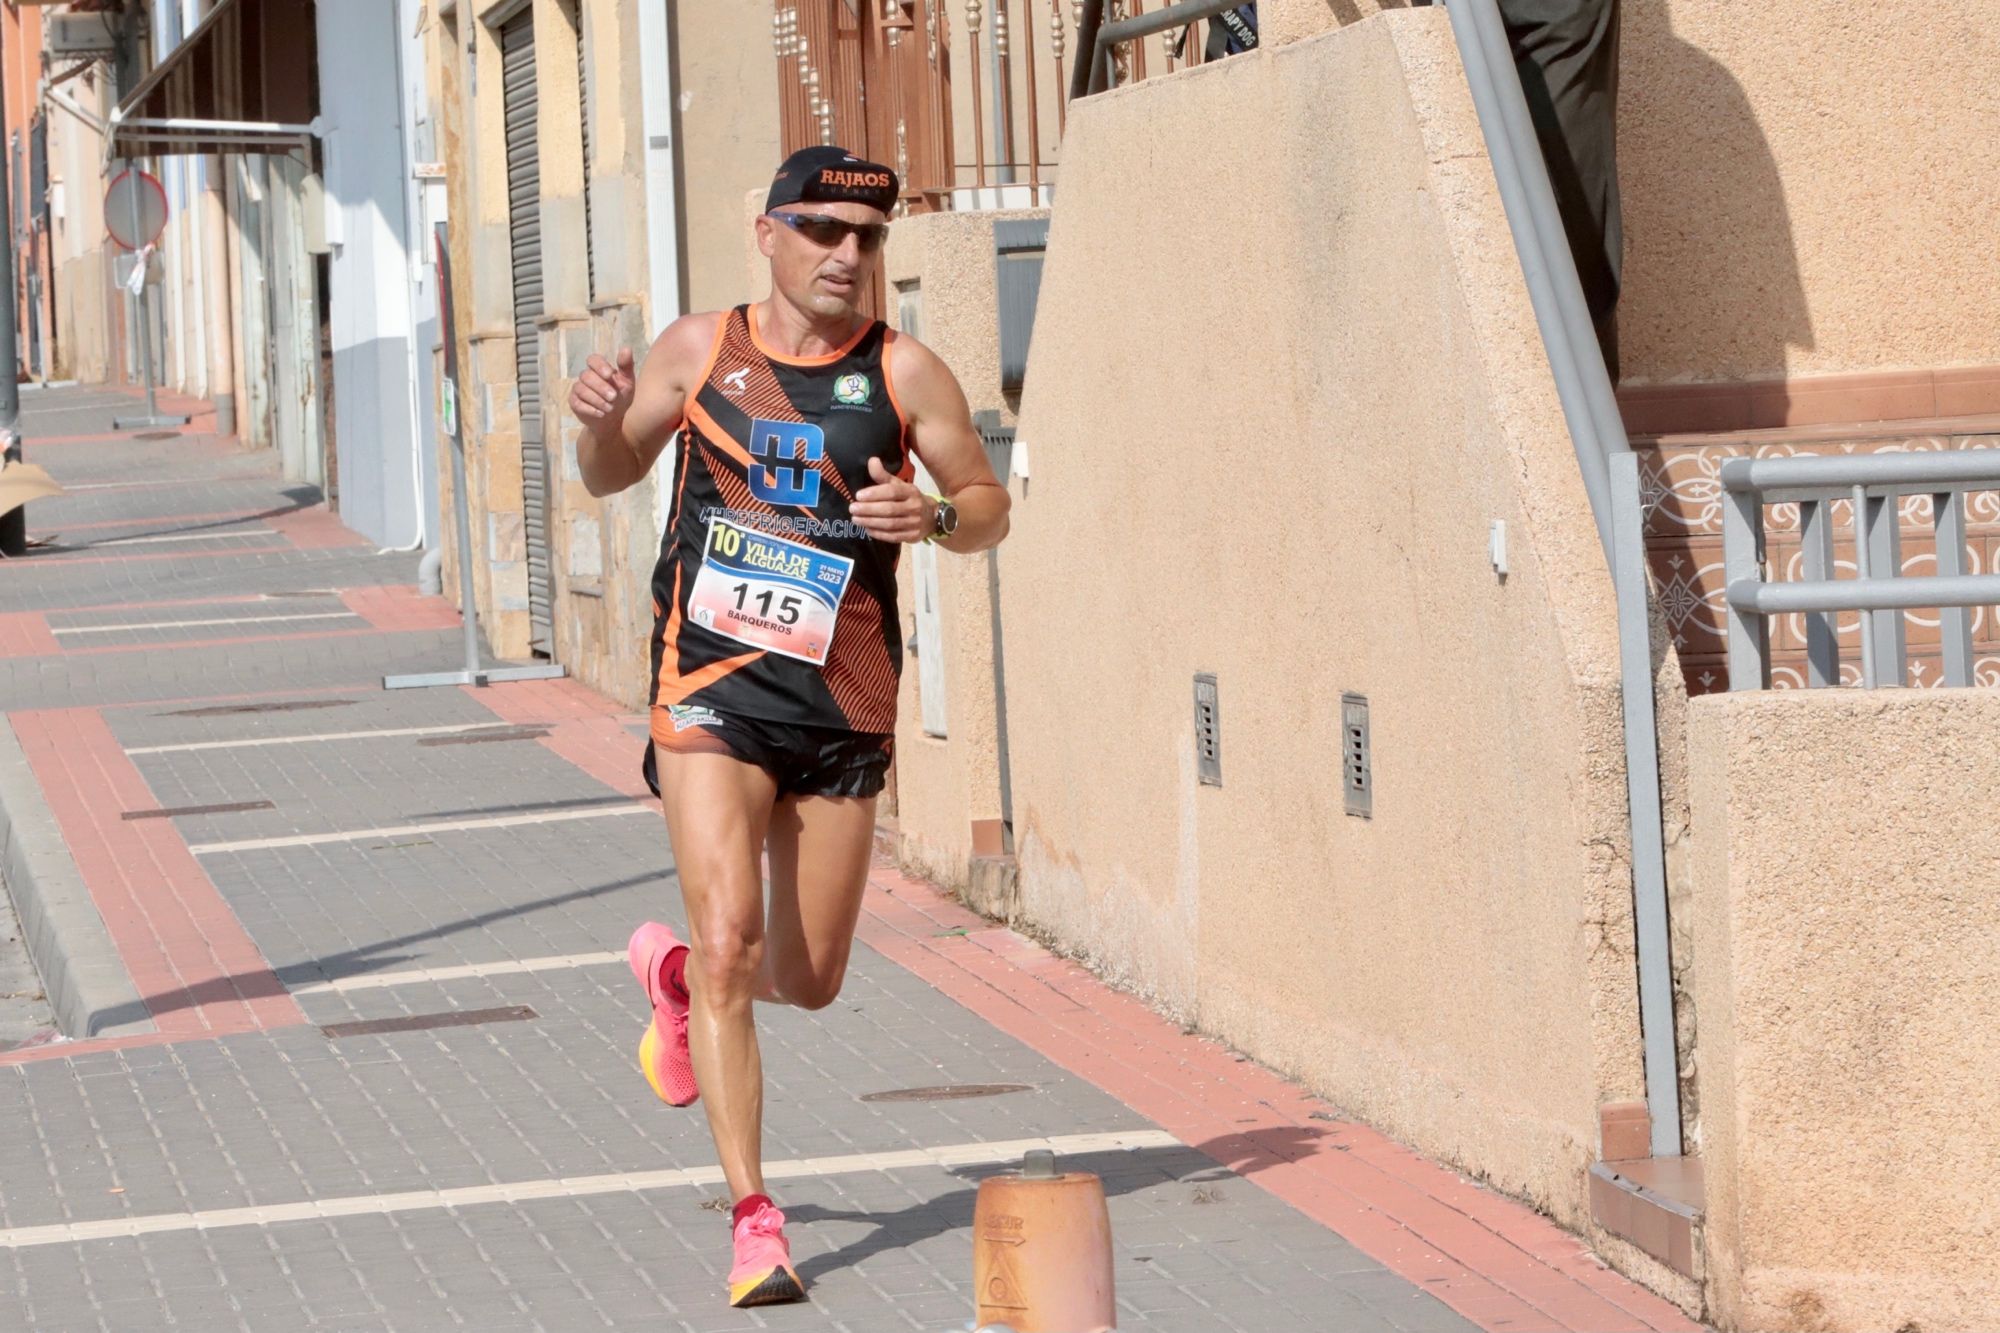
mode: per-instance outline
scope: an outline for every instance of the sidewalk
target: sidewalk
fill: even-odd
[[[27,450],[73,492],[30,507],[30,531],[60,543],[0,569],[0,781],[8,879],[59,1021],[103,1035],[0,1054],[0,1330],[676,1330],[963,1330],[972,1318],[970,1221],[976,1181],[1043,1141],[1105,1181],[1116,1238],[1121,1329],[1167,1333],[1695,1328],[1673,1308],[1599,1265],[1572,1236],[1368,1130],[878,861],[846,993],[825,1012],[763,1011],[771,1174],[812,1303],[737,1313],[722,1305],[727,1213],[701,1116],[657,1103],[632,1060],[646,1014],[621,952],[634,923],[681,918],[663,827],[637,773],[643,721],[568,681],[465,690],[381,691],[381,675],[457,664],[457,614],[414,590],[416,555],[377,555],[257,455],[198,432],[151,442],[109,434],[119,393],[76,388],[28,398]]]

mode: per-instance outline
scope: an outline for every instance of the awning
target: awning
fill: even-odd
[[[221,153],[287,153],[311,144],[316,114],[317,61],[314,0],[219,0],[214,9],[124,100],[111,117],[107,153],[113,157]]]

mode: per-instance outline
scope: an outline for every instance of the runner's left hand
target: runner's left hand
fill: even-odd
[[[876,540],[909,544],[920,543],[933,532],[935,521],[935,503],[912,484],[890,474],[878,458],[872,456],[869,461],[870,474],[876,484],[858,491],[851,507],[852,517]]]

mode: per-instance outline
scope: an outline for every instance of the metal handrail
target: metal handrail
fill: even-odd
[[[1761,458],[1736,457],[1725,461],[1719,470],[1722,489],[1732,493],[1760,491],[1768,503],[1817,498],[1845,498],[1855,485],[1864,485],[1872,491],[1891,489],[1907,494],[1931,493],[1940,483],[1986,490],[1993,485],[1999,449],[1979,449],[1931,452]]]
[[[1729,605],[1744,611],[1765,615],[1811,612],[1897,610],[1970,607],[2000,603],[2000,575],[1966,575],[1950,576],[1911,576],[1842,580],[1833,579],[1776,583],[1746,579],[1729,585],[1725,594]]]
[[[1652,1156],[1673,1158],[1683,1150],[1652,646],[1651,589],[1646,565],[1639,475],[1614,391],[1496,0],[1450,0],[1446,7],[1598,534],[1613,577],[1617,616],[1643,1063]]]
[[[1079,27],[1079,43],[1087,58],[1078,62],[1072,74],[1071,97],[1090,96],[1116,86],[1111,50],[1117,45],[1190,24],[1237,7],[1243,0],[1186,0],[1168,8],[1102,24],[1103,0],[1086,3]]]
[[[1937,608],[1944,684],[1966,688],[1976,683],[1969,608],[2000,603],[2000,575],[1966,573],[1966,491],[2000,490],[2000,448],[1965,451],[1727,460],[1721,468],[1729,681],[1732,691],[1770,688],[1771,668],[1767,616],[1806,614],[1808,686],[1838,685],[1840,666],[1834,613],[1856,610],[1860,615],[1863,687],[1902,686],[1908,668],[1902,611]],[[1801,580],[1773,584],[1765,578],[1764,506],[1789,502],[1800,504],[1804,559]],[[1930,495],[1933,506],[1937,575],[1901,577],[1898,501],[1907,495]],[[1857,578],[1835,579],[1831,506],[1843,499],[1854,509]]]

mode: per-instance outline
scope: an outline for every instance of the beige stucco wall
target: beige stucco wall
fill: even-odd
[[[73,378],[92,383],[105,381],[117,373],[112,363],[114,321],[119,317],[113,302],[123,298],[107,291],[110,274],[102,204],[105,187],[101,134],[65,109],[52,107],[48,112],[48,143],[51,196],[50,261],[54,271],[55,341],[51,372],[55,378]],[[70,81],[63,89],[83,106],[101,114],[109,109],[108,81],[96,68]]]
[[[1827,691],[1709,695],[1693,700],[1690,743],[1696,856],[1697,986],[1703,1013],[1700,1065],[1705,1094],[1709,1303],[1723,1328],[1845,1330],[2000,1328],[2000,1221],[1990,1196],[2000,1145],[2000,911],[2000,822],[1993,818],[1993,793],[2000,788],[2000,690],[1922,691]]]
[[[946,700],[946,735],[940,739],[924,731],[920,661],[914,655],[905,660],[899,716],[897,814],[901,858],[910,868],[947,887],[964,888],[975,847],[975,824],[1002,818],[989,557],[939,551],[937,580]],[[919,309],[917,336],[952,368],[974,411],[999,410],[1004,424],[1015,424],[1011,406],[1001,390],[993,226],[996,219],[1046,216],[1046,212],[972,212],[912,216],[897,220],[885,258],[889,321],[902,328],[900,292],[912,291]],[[898,581],[906,634],[911,630],[917,599],[913,559],[905,557]]]
[[[1323,33],[1337,26],[1352,23],[1384,10],[1410,7],[1402,0],[1259,0],[1258,11],[1260,45],[1275,46]]]
[[[629,348],[643,361],[653,331],[678,312],[649,310],[639,27],[636,9],[615,0],[583,0],[580,33],[564,0],[534,0],[545,315],[540,332],[544,372],[543,429],[549,455],[555,656],[588,683],[628,703],[644,702],[646,669],[644,634],[651,620],[645,580],[657,548],[657,490],[667,483],[666,467],[625,494],[599,502],[583,492],[575,460],[576,427],[566,396],[585,355]],[[486,0],[438,25],[440,126],[449,179],[461,376],[481,623],[498,656],[521,657],[529,652],[528,596],[501,59],[495,18],[509,11],[505,0]],[[776,99],[767,46],[745,51],[753,17],[743,8],[700,3],[680,11],[677,72],[681,80],[683,235],[688,260],[684,300],[694,309],[741,299],[744,182],[767,179],[776,161]],[[591,107],[591,159],[582,159],[582,104]],[[718,40],[717,24],[730,25],[728,40]]]
[[[1599,1103],[1641,1095],[1612,591],[1443,11],[1419,8],[1133,88],[1073,108],[1020,429],[1031,462],[1001,566],[1021,901],[1031,921],[1114,976],[1393,1132],[1583,1226],[1583,1167],[1595,1157]],[[1340,694],[1352,689],[1371,700],[1375,818],[1345,817],[1339,780]],[[1192,674],[1219,675],[1223,787],[1196,785]],[[1507,523],[1512,573],[1498,580],[1486,557],[1490,520]],[[1230,210],[1189,210],[1188,181]]]
[[[1906,0],[1861,5],[1831,0],[1748,6],[1728,0],[1626,0],[1619,158],[1628,238],[1627,283],[1619,321],[1627,381],[1720,380],[2000,363],[2000,309],[1990,297],[2000,277],[1991,224],[2000,202],[2000,93],[1991,73],[2000,57],[2000,5],[1937,6]]]
[[[544,378],[553,415],[545,425],[551,448],[555,606],[555,656],[581,682],[632,707],[643,707],[648,699],[650,659],[647,635],[652,625],[651,574],[659,549],[650,481],[612,496],[593,498],[584,488],[575,452],[581,423],[562,405],[591,353],[609,356],[624,347],[634,348],[641,364],[647,352],[643,307],[634,303],[602,306],[588,319],[553,319],[543,331]]]
[[[766,191],[781,158],[777,64],[771,43],[771,8],[726,0],[682,0],[677,7],[680,72],[679,106],[684,188],[683,217],[687,300],[691,310],[720,309],[762,296],[746,284],[743,265],[745,239],[742,201],[747,191]]]
[[[112,378],[107,345],[107,296],[103,257],[92,254],[62,263],[56,270],[57,341],[53,345],[51,376],[57,379],[75,379],[88,383],[104,382]]]
[[[2000,7],[1984,4],[1940,8],[1908,0],[1858,6],[1838,0],[1747,6],[1728,0],[1623,0],[1619,157],[1626,234],[1626,283],[1619,318],[1625,384],[1753,380],[2000,363],[2000,309],[1986,296],[2000,279],[1989,222],[2000,203],[2000,90],[1990,73],[2000,55]],[[1393,0],[1261,0],[1261,31],[1267,45],[1282,44],[1393,6]]]

